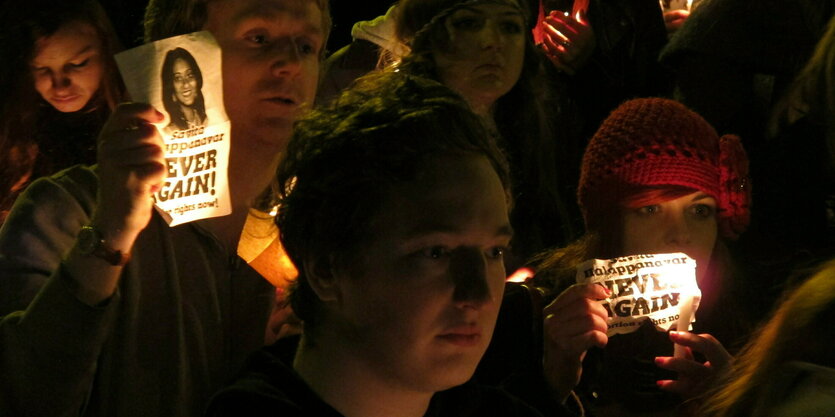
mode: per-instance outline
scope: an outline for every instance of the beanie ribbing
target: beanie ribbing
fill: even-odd
[[[619,106],[603,123],[589,143],[583,158],[578,194],[578,200],[588,229],[594,229],[600,222],[596,217],[605,213],[601,208],[619,203],[632,192],[643,187],[678,186],[690,188],[704,192],[717,200],[720,231],[725,237],[734,238],[747,226],[749,215],[750,188],[748,184],[748,162],[737,136],[725,135],[720,139],[715,130],[699,115],[672,99],[646,98],[628,101]]]

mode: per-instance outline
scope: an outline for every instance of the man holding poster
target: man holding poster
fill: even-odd
[[[273,301],[273,288],[235,254],[249,206],[268,185],[291,132],[294,119],[314,98],[320,58],[330,25],[326,0],[213,0],[198,2],[151,0],[145,28],[157,38],[208,29],[223,49],[223,99],[231,127],[228,179],[231,214],[170,227],[152,207],[154,193],[161,191],[168,169],[162,138],[154,124],[164,124],[166,116],[146,103],[121,104],[99,134],[98,166],[73,168],[31,185],[19,200],[0,232],[0,355],[0,415],[128,415],[185,416],[201,414],[208,397],[237,370],[246,354],[262,345],[266,323]],[[199,164],[210,166],[209,154]]]

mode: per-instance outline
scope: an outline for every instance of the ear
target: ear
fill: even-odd
[[[341,298],[341,293],[337,274],[334,273],[333,260],[329,258],[320,258],[316,259],[312,259],[304,263],[304,270],[309,284],[312,290],[322,302],[326,304],[334,302],[338,302]]]

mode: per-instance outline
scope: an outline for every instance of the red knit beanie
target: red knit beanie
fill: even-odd
[[[588,144],[583,159],[578,194],[578,199],[588,230],[597,230],[608,213],[625,198],[643,187],[681,186],[704,192],[716,199],[718,206],[717,218],[722,236],[734,239],[747,227],[749,220],[750,186],[748,178],[748,160],[738,137],[731,135],[718,136],[715,130],[700,116],[676,101],[658,98],[634,99],[624,103],[611,113]]]

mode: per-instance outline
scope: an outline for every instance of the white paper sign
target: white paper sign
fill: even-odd
[[[609,314],[607,336],[630,333],[637,330],[642,322],[649,320],[661,331],[668,331],[672,325],[676,323],[679,330],[689,330],[702,293],[697,285],[695,271],[697,262],[683,253],[653,254],[632,255],[608,260],[594,259],[585,262],[578,266],[576,278],[578,283],[599,283],[611,291],[612,295],[607,299],[599,301]]]
[[[230,141],[230,124],[223,105],[221,63],[221,50],[210,33],[203,31],[161,40],[120,53],[115,56],[120,71],[133,101],[149,103],[166,115],[164,122],[157,125],[165,143],[165,154],[168,176],[160,190],[154,195],[155,207],[171,226],[201,219],[231,214],[231,206],[227,176]]]

